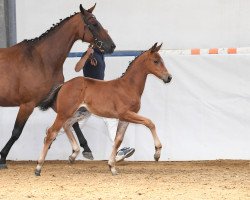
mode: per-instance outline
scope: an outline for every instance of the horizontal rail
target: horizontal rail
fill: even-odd
[[[161,54],[170,55],[212,55],[217,54],[221,55],[232,54],[250,54],[250,47],[239,47],[237,48],[217,48],[201,49],[195,48],[197,49],[167,49],[163,50],[163,49],[159,51]],[[111,54],[105,54],[105,57],[135,57],[139,55],[144,51],[141,50],[118,50]],[[82,56],[83,52],[70,52],[68,55],[69,58],[80,57]]]
[[[105,54],[105,57],[135,57],[141,54],[143,52],[138,50],[137,51],[121,50],[117,50],[119,51],[115,51],[111,54]],[[77,57],[81,57],[83,53],[84,52],[70,52],[68,55],[68,57],[72,58]]]

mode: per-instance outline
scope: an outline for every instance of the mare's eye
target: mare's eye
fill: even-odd
[[[154,60],[154,63],[157,64],[160,62],[158,60]]]

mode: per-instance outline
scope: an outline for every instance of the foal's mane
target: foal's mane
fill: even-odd
[[[38,37],[31,39],[25,39],[24,42],[27,42],[29,44],[34,45],[38,42],[45,38],[46,38],[53,33],[59,29],[57,28],[64,24],[70,19],[77,14],[79,13],[75,12],[72,16],[71,14],[70,16],[63,19],[60,19],[60,22],[57,23],[52,25],[52,27]]]
[[[124,73],[123,72],[120,78],[124,76],[130,67],[134,64],[135,60],[137,60],[137,58],[139,58],[142,54],[146,52],[147,51],[143,51],[131,61],[130,60],[129,65]]]

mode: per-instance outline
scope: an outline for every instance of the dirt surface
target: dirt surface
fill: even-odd
[[[40,177],[34,176],[34,170],[36,166],[36,162],[8,162],[8,169],[0,170],[0,199],[8,200],[15,199],[44,199],[42,200],[57,199],[67,200],[84,199],[89,200],[94,199],[98,200],[125,199],[143,199],[147,200],[168,199],[184,199],[214,199],[238,199],[250,199],[250,161],[229,161],[224,161],[181,162],[124,162],[116,165],[120,175],[112,176],[107,166],[107,161],[78,161],[74,164],[69,164],[65,161],[46,161]]]

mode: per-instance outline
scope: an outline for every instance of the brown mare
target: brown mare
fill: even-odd
[[[63,20],[48,31],[37,38],[30,40],[25,40],[10,48],[0,49],[0,72],[1,76],[0,85],[0,106],[9,107],[19,106],[20,108],[15,123],[11,138],[4,147],[1,152],[0,168],[6,168],[6,158],[12,146],[21,134],[26,122],[33,111],[35,107],[39,106],[48,95],[54,86],[64,83],[63,68],[62,70],[63,64],[74,42],[80,39],[85,42],[91,43],[98,47],[102,51],[106,53],[112,53],[115,47],[115,45],[110,37],[92,13],[95,7],[95,5],[86,11],[80,4],[80,12],[77,13]]]
[[[156,44],[153,47],[143,53],[134,60],[129,66],[123,76],[117,79],[109,81],[104,81],[81,77],[74,78],[60,86],[47,98],[47,105],[44,105],[43,109],[49,108],[53,103],[57,114],[56,118],[52,126],[47,130],[47,134],[42,152],[38,161],[35,174],[39,176],[49,147],[58,134],[59,130],[63,127],[73,147],[73,152],[70,158],[71,162],[75,159],[79,151],[79,147],[75,140],[70,128],[75,122],[89,117],[91,113],[99,116],[119,119],[119,122],[113,148],[108,164],[113,175],[117,174],[115,167],[115,157],[118,149],[123,139],[126,130],[129,123],[133,123],[142,124],[149,128],[152,134],[154,140],[155,150],[154,158],[157,162],[160,157],[162,145],[157,135],[154,123],[150,120],[137,114],[140,108],[140,104],[141,96],[143,92],[146,80],[148,74],[153,74],[166,83],[170,82],[172,78],[168,72],[161,57],[158,52],[161,47]]]

